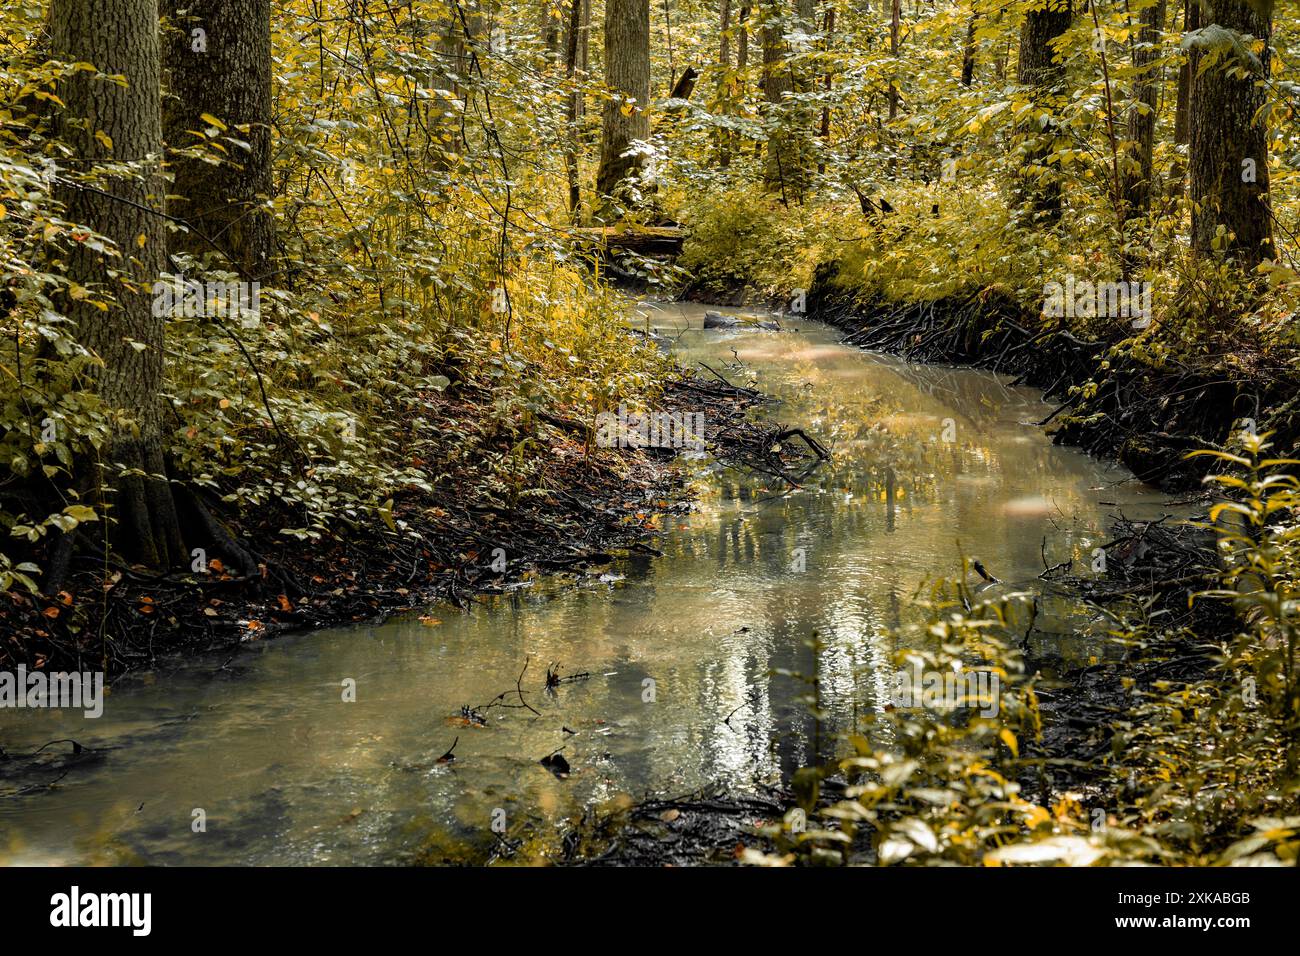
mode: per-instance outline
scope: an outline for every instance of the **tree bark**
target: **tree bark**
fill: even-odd
[[[194,231],[171,233],[171,251],[211,252],[215,243],[247,280],[261,280],[269,276],[274,250],[274,220],[270,204],[273,192],[271,161],[272,80],[270,20],[271,0],[161,0],[170,27],[163,45],[169,90],[163,105],[163,136],[170,149],[189,147],[198,140],[193,133],[210,125],[199,117],[207,113],[229,126],[229,136],[246,141],[251,147],[246,151],[219,140],[228,152],[219,166],[195,158],[174,157],[170,164],[174,176],[168,213],[186,220]]]
[[[645,156],[628,155],[632,142],[649,138],[650,63],[649,50],[649,0],[607,0],[605,16],[605,66],[607,86],[616,98],[605,103],[602,119],[602,140],[597,182],[598,194],[625,202],[636,197],[643,187],[640,181],[645,170]]]
[[[1242,0],[1206,0],[1203,25],[1215,24],[1265,42],[1256,67],[1229,51],[1200,72],[1204,51],[1193,50],[1190,67],[1195,78],[1190,105],[1192,231],[1193,253],[1202,257],[1211,254],[1219,225],[1224,225],[1231,237],[1223,249],[1247,271],[1274,255],[1269,197],[1268,149],[1265,122],[1258,116],[1266,101],[1264,85],[1269,73],[1271,17],[1260,14]],[[1228,75],[1233,68],[1246,70],[1245,75]]]
[[[1175,144],[1187,146],[1190,142],[1190,104],[1194,79],[1191,69],[1190,54],[1180,68],[1178,77],[1174,137]],[[1200,29],[1200,11],[1199,0],[1183,0],[1183,32]],[[1172,165],[1170,179],[1177,184],[1180,192],[1185,188],[1186,166],[1179,156]]]
[[[824,28],[825,32],[824,49],[828,54],[832,48],[836,25],[836,12],[833,4],[828,4],[825,13]],[[825,146],[829,148],[831,129],[831,110],[829,94],[827,100],[822,109],[819,134]],[[830,94],[833,88],[833,71],[829,68],[825,73],[823,79],[823,87],[826,93]],[[823,159],[818,165],[818,173],[822,175],[825,171],[825,163]]]
[[[964,87],[969,87],[973,84],[976,62],[976,38],[979,14],[973,7],[969,20],[963,52],[961,82]]]
[[[590,68],[591,0],[582,0],[581,23],[579,38],[578,69],[581,81],[585,83],[589,76]],[[582,118],[586,113],[584,96],[579,93],[578,102],[578,117]]]
[[[568,200],[570,214],[576,221],[580,204],[580,190],[578,170],[578,123],[581,98],[580,90],[577,84],[577,66],[579,54],[582,13],[584,0],[572,0],[566,46],[566,76],[570,86],[568,98],[566,144],[566,171],[568,182]]]
[[[896,74],[898,67],[898,61],[900,38],[901,0],[891,0],[890,39],[890,49],[892,64],[892,68]],[[888,115],[891,120],[897,117],[899,103],[899,95],[896,77],[891,77],[888,93]]]
[[[808,180],[809,159],[806,140],[814,126],[806,108],[786,103],[787,95],[808,91],[808,79],[790,64],[784,33],[791,26],[808,35],[813,31],[813,0],[794,0],[793,22],[783,14],[782,0],[772,0],[765,9],[762,33],[763,59],[763,88],[769,108],[769,135],[763,181],[768,189],[781,192],[783,200],[788,202],[792,195],[800,199]]]
[[[1065,67],[1054,46],[1054,41],[1063,34],[1070,25],[1072,12],[1070,0],[1041,0],[1041,4],[1027,11],[1020,38],[1018,69],[1018,80],[1021,85],[1030,87],[1036,107],[1054,116],[1065,91]],[[1022,201],[1043,221],[1053,222],[1060,218],[1061,206],[1061,187],[1055,173],[1046,166],[1045,160],[1052,150],[1051,120],[1048,127],[1029,130],[1030,142],[1025,155],[1025,173],[1021,182]]]
[[[61,183],[56,191],[69,219],[87,226],[111,240],[122,258],[110,258],[74,241],[67,255],[68,278],[112,299],[106,312],[84,299],[66,298],[61,307],[76,324],[80,342],[104,363],[92,373],[92,388],[120,423],[108,441],[102,500],[111,523],[115,550],[128,559],[161,569],[176,565],[184,554],[175,504],[166,476],[161,397],[163,381],[164,317],[154,311],[150,289],[166,263],[167,240],[162,217],[166,189],[161,174],[160,44],[157,0],[51,0],[52,52],[59,61],[89,62],[105,74],[125,76],[126,87],[81,71],[59,83],[59,94],[66,105],[59,135],[73,150],[76,174],[101,161],[139,163],[139,174],[110,176],[96,183],[95,191]]]
[[[1142,11],[1133,62],[1138,73],[1133,94],[1133,103],[1129,117],[1128,137],[1133,143],[1123,183],[1124,202],[1128,216],[1145,212],[1149,207],[1151,195],[1154,135],[1160,78],[1153,66],[1159,55],[1158,45],[1166,11],[1165,0],[1159,1]]]
[[[731,95],[729,74],[731,55],[730,51],[731,7],[730,0],[722,0],[720,14],[719,69],[718,94],[720,108],[724,115],[731,115]],[[717,141],[719,152],[719,167],[725,169],[731,165],[731,131],[726,129],[720,129],[717,135]]]

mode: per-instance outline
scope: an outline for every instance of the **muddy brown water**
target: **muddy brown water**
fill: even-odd
[[[819,673],[825,712],[821,746],[888,701],[896,627],[922,614],[914,595],[929,582],[959,573],[961,553],[978,558],[1010,588],[1036,587],[1044,559],[1086,567],[1112,516],[1149,517],[1175,509],[1127,473],[1050,442],[1035,424],[1052,410],[1036,392],[987,372],[914,365],[840,345],[836,331],[809,320],[785,320],[789,331],[703,331],[703,306],[642,302],[640,319],[671,340],[683,364],[705,362],[734,382],[753,385],[783,400],[763,413],[816,434],[835,454],[799,488],[692,460],[699,507],[663,523],[655,541],[663,558],[629,557],[575,579],[537,580],[464,613],[440,606],[372,625],[343,627],[247,645],[221,669],[222,658],[191,661],[119,682],[96,721],[68,711],[0,711],[0,747],[17,754],[59,737],[73,737],[94,752],[78,758],[0,763],[0,859],[9,862],[141,862],[171,864],[344,864],[480,857],[491,843],[494,818],[511,833],[551,833],[585,807],[646,795],[677,795],[714,782],[742,788],[779,777],[812,758],[815,734],[802,683],[780,672]],[[1079,661],[1104,652],[1099,640],[1064,634],[1082,610],[1045,599],[1040,649]],[[483,728],[457,725],[455,714],[513,689],[526,659],[532,661],[521,683],[533,709],[493,707]],[[551,662],[588,678],[543,691],[544,671]],[[574,772],[561,780],[537,762],[559,747]],[[355,681],[356,702],[342,700],[347,679]],[[437,762],[457,737],[454,762]]]

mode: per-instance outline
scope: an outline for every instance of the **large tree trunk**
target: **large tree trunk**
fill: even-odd
[[[161,396],[163,379],[164,317],[155,313],[150,289],[166,263],[167,240],[162,217],[166,189],[161,175],[160,50],[157,0],[52,0],[52,53],[58,60],[91,63],[104,74],[125,76],[126,87],[81,71],[59,83],[59,94],[66,105],[60,138],[73,148],[78,173],[90,163],[107,161],[139,163],[140,175],[107,177],[90,190],[61,185],[58,194],[70,218],[111,239],[122,257],[111,259],[74,241],[67,255],[69,278],[113,299],[106,312],[71,296],[61,305],[77,326],[80,342],[104,362],[93,374],[93,388],[109,411],[126,422],[111,435],[106,453],[103,504],[107,506],[116,550],[127,558],[161,569],[179,563],[184,550],[164,459]]]
[[[219,166],[193,158],[174,158],[171,164],[174,177],[169,213],[186,220],[195,231],[172,233],[172,251],[211,252],[214,244],[231,259],[246,280],[261,280],[269,276],[274,249],[274,221],[270,205],[273,188],[271,165],[272,74],[271,69],[270,0],[161,0],[171,28],[164,44],[169,90],[163,106],[163,134],[170,149],[182,148],[196,143],[194,132],[210,125],[199,117],[207,113],[230,126],[230,136],[249,142],[248,151],[224,144],[229,154]]]
[[[607,0],[605,16],[605,58],[606,84],[616,98],[605,104],[602,119],[602,141],[597,183],[597,193],[626,202],[631,196],[629,189],[643,189],[639,181],[645,166],[645,157],[627,154],[632,143],[638,140],[648,140],[650,127],[648,110],[650,97],[649,0]]]
[[[1194,49],[1190,68],[1195,79],[1191,97],[1190,122],[1191,147],[1192,249],[1198,256],[1211,253],[1218,227],[1222,224],[1232,237],[1225,250],[1247,271],[1274,255],[1269,198],[1268,150],[1265,124],[1258,115],[1267,100],[1263,84],[1269,73],[1268,43],[1271,39],[1271,16],[1263,16],[1241,0],[1207,0],[1203,13],[1203,25],[1215,24],[1266,42],[1257,68],[1229,51],[1201,72],[1200,67],[1206,53]]]
[[[1065,65],[1058,56],[1053,42],[1064,33],[1070,24],[1072,15],[1070,0],[1040,0],[1039,5],[1027,11],[1020,38],[1018,69],[1018,80],[1021,85],[1030,87],[1037,109],[1055,115],[1064,95]],[[1052,129],[1036,125],[1028,131],[1032,139],[1026,151],[1022,181],[1022,200],[1043,221],[1052,222],[1059,218],[1061,210],[1061,189],[1055,171],[1046,166],[1045,159],[1052,150]]]
[[[793,0],[793,19],[783,16],[782,0],[772,0],[765,7],[762,34],[763,60],[763,88],[769,108],[770,126],[764,177],[766,187],[780,192],[784,201],[794,197],[800,198],[808,179],[809,160],[806,141],[812,132],[811,116],[806,108],[793,106],[785,101],[789,94],[807,92],[809,80],[790,64],[784,32],[794,29],[810,35],[813,29],[813,5],[811,0]]]

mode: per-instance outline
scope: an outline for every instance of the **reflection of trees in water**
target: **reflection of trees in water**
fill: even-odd
[[[697,575],[702,591],[698,633],[718,646],[684,651],[700,665],[681,669],[696,712],[685,729],[697,759],[677,748],[672,759],[697,760],[735,775],[793,769],[814,759],[815,720],[801,699],[808,687],[783,673],[820,676],[823,758],[839,734],[862,729],[868,712],[885,704],[893,672],[894,632],[925,614],[913,598],[923,581],[960,573],[960,549],[980,558],[1005,581],[1034,580],[1043,533],[1072,549],[1072,535],[1061,535],[1036,502],[1050,495],[1071,513],[1087,499],[1092,469],[1071,470],[1058,449],[1015,433],[1016,424],[1046,415],[1030,394],[984,374],[900,364],[887,367],[888,375],[847,380],[801,364],[788,379],[809,384],[778,413],[834,447],[834,457],[793,491],[774,478],[723,471],[704,490],[703,511],[684,518],[660,545],[671,557],[646,569],[647,585],[679,583],[683,573]],[[797,548],[805,550],[806,572],[790,570]],[[942,441],[945,418],[954,419],[955,441]],[[816,654],[807,644],[815,629],[824,645]]]

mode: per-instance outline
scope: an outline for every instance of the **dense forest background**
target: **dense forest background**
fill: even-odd
[[[624,263],[669,291],[689,274],[696,289],[786,297],[809,287],[820,262],[861,295],[927,301],[969,290],[1008,297],[1039,314],[1047,282],[1148,282],[1155,322],[1135,336],[1102,315],[1070,315],[1090,337],[1126,338],[1145,361],[1240,351],[1237,362],[1291,336],[1297,134],[1286,67],[1296,38],[1286,11],[1261,2],[771,4],[529,4],[193,2],[13,4],[4,12],[3,317],[14,346],[4,375],[6,582],[35,580],[29,547],[65,540],[109,501],[93,463],[117,470],[115,548],[157,569],[190,563],[184,525],[225,540],[196,489],[208,489],[239,512],[275,501],[293,513],[282,530],[306,539],[383,510],[397,489],[431,481],[413,461],[459,455],[487,465],[497,491],[527,488],[545,410],[575,404],[598,411],[653,387],[653,361],[609,330],[619,311],[592,273],[591,224],[687,222],[691,236],[676,269]],[[437,450],[411,446],[410,423],[429,395],[466,380],[485,386],[494,433]],[[258,313],[213,317],[186,295],[185,281],[258,283]],[[70,547],[42,554],[43,573],[62,579]],[[181,306],[161,316],[155,283],[167,280]]]
[[[1291,0],[891,0],[464,2],[373,0],[57,0],[8,4],[0,14],[0,561],[6,656],[44,661],[112,657],[115,637],[163,616],[150,591],[199,573],[264,590],[265,618],[300,615],[308,585],[277,576],[276,556],[300,555],[323,593],[336,584],[328,556],[368,538],[409,564],[458,506],[503,514],[534,505],[574,475],[627,478],[624,457],[593,447],[594,414],[660,397],[672,372],[652,343],[623,333],[630,309],[609,276],[658,294],[801,304],[832,295],[862,307],[979,303],[1031,332],[1051,327],[1097,360],[1057,424],[1084,430],[1116,415],[1114,375],[1135,383],[1168,448],[1134,437],[1120,453],[1130,464],[1208,444],[1219,467],[1258,469],[1229,487],[1249,499],[1237,512],[1255,529],[1231,545],[1258,550],[1268,523],[1295,506],[1255,428],[1294,440],[1300,147],[1294,68],[1300,23]],[[1274,733],[1289,733],[1289,775],[1300,703],[1294,684],[1293,553],[1268,551],[1263,605]],[[1280,740],[1234,710],[1242,745],[1231,774]],[[1098,304],[1101,284],[1150,296],[1142,316]],[[635,236],[685,236],[678,258],[638,255]],[[1198,390],[1196,440],[1170,439],[1193,386]],[[1225,380],[1255,401],[1222,401],[1206,387]],[[1248,452],[1229,451],[1229,431],[1245,419]],[[1058,308],[1051,289],[1081,292]]]

